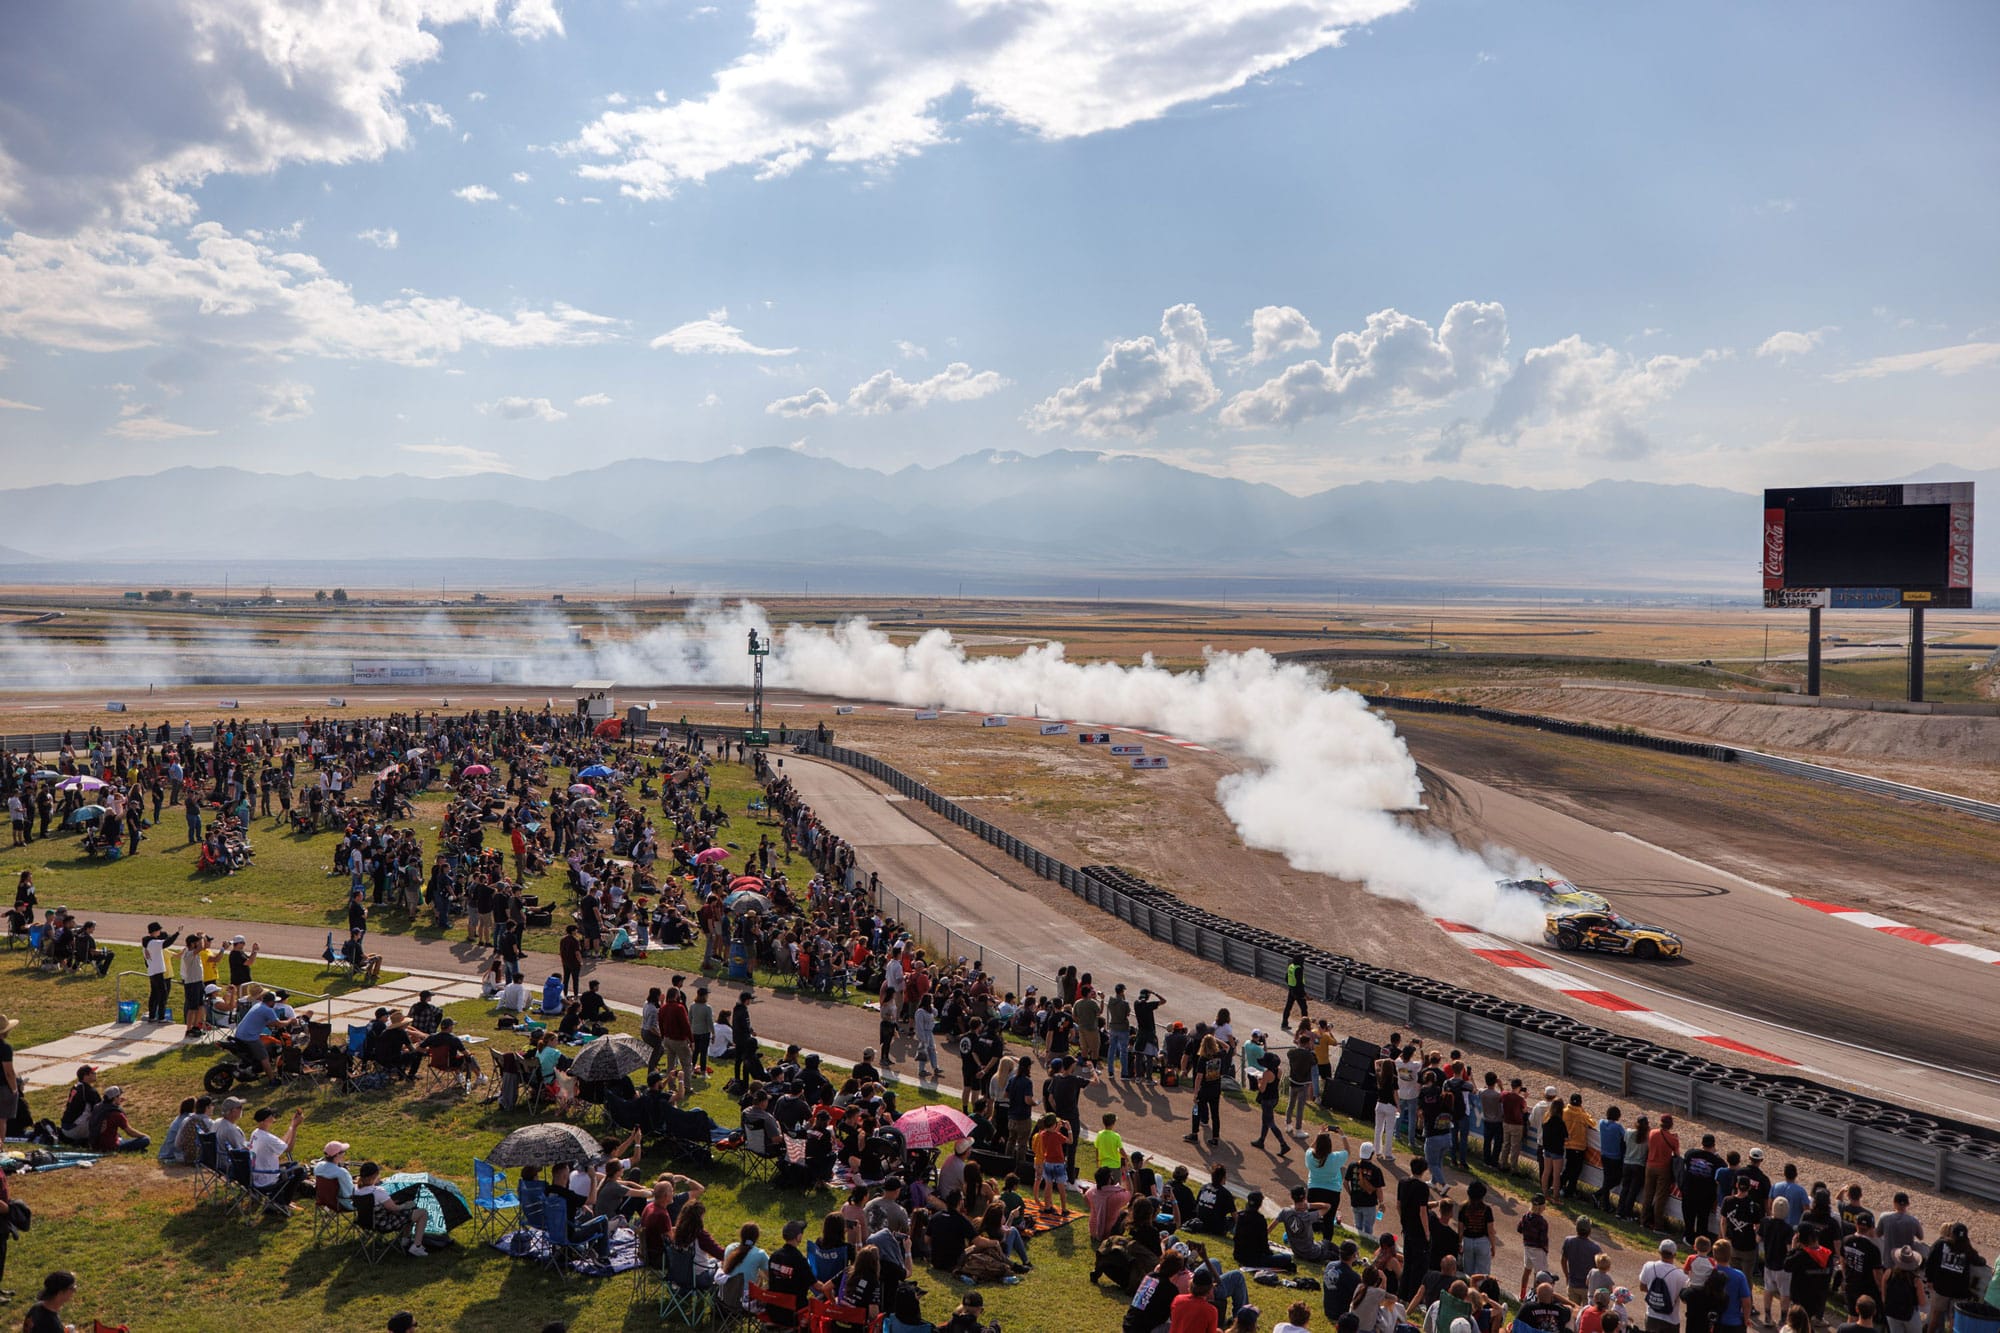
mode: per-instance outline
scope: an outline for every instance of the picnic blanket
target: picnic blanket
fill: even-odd
[[[1023,1200],[1021,1228],[1024,1237],[1036,1235],[1055,1230],[1081,1219],[1088,1219],[1090,1208],[1071,1209],[1066,1218],[1060,1210],[1031,1199]]]
[[[570,1271],[582,1276],[607,1277],[636,1269],[639,1265],[636,1233],[628,1230],[613,1232],[609,1245],[609,1263],[589,1256],[572,1260],[568,1266]],[[550,1252],[546,1234],[530,1228],[522,1228],[506,1233],[490,1243],[490,1247],[515,1258],[545,1263]]]

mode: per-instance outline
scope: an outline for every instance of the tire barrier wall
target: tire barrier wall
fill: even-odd
[[[1371,707],[1412,712],[1466,717],[1671,754],[1740,764],[1873,796],[1944,807],[1989,821],[2000,822],[2000,805],[1740,748],[1659,737],[1643,733],[1539,715],[1523,714],[1442,700],[1383,695],[1363,695]]]
[[[807,742],[798,752],[859,770],[995,846],[1030,869],[1133,927],[1196,957],[1279,986],[1291,957],[1303,954],[1309,996],[1610,1090],[1743,1131],[1765,1142],[1902,1175],[1930,1186],[2000,1203],[2000,1131],[1932,1116],[1802,1078],[1757,1073],[1434,979],[1368,964],[1199,909],[1129,873],[1111,866],[1072,868],[870,755],[844,747]]]

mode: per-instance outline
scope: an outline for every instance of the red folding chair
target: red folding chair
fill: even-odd
[[[768,1290],[753,1282],[748,1285],[747,1294],[750,1301],[757,1309],[756,1317],[759,1324],[769,1327],[792,1328],[801,1322],[797,1317],[801,1309],[800,1297]],[[789,1320],[777,1318],[777,1314],[788,1314],[795,1317]]]

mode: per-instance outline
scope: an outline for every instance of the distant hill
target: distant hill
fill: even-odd
[[[6,546],[0,546],[0,566],[36,563],[41,559],[29,553]]]
[[[1759,525],[1758,497],[1716,488],[1605,481],[1561,491],[1440,480],[1356,483],[1300,497],[1272,486],[1197,473],[1148,458],[1063,450],[1037,455],[982,450],[940,465],[885,472],[768,448],[701,462],[633,459],[540,481],[497,473],[437,479],[402,476],[350,479],[264,474],[229,467],[172,469],[155,475],[0,491],[0,525],[28,549],[71,552],[78,532],[98,534],[87,561],[318,561],[585,562],[598,569],[624,562],[713,574],[757,569],[759,579],[842,569],[891,585],[902,571],[984,578],[1250,577],[1322,585],[1343,579],[1405,579],[1470,586],[1522,585],[1752,593]],[[2000,474],[1942,467],[1918,475],[1966,477],[2000,486]],[[217,514],[215,523],[161,525],[159,514]],[[83,566],[71,555],[47,571],[72,576]],[[0,552],[0,565],[34,560],[22,552]],[[1980,544],[1990,570],[1995,542]]]

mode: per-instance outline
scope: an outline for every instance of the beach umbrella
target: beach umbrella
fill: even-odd
[[[60,789],[92,791],[104,788],[107,784],[102,780],[88,776],[79,775],[66,778],[57,784]]]
[[[720,847],[710,847],[696,854],[693,860],[698,865],[705,865],[728,859],[728,851]]]
[[[745,889],[755,892],[761,892],[764,886],[764,879],[752,874],[743,874],[736,877],[730,881],[729,887],[732,891]]]
[[[427,754],[428,752],[426,747],[414,747],[407,750],[405,757],[412,760]]]
[[[576,776],[580,778],[609,778],[615,776],[615,770],[600,764],[595,764],[577,772]]]
[[[68,823],[87,823],[99,821],[105,815],[105,807],[93,804],[80,807],[69,816]]]
[[[488,776],[492,772],[488,766],[476,763],[465,767],[461,771],[462,776],[475,777]]]
[[[570,803],[573,809],[585,809],[596,813],[601,807],[598,801],[590,797],[577,797]]]
[[[649,1049],[633,1038],[625,1035],[613,1035],[590,1042],[573,1057],[569,1073],[580,1081],[611,1081],[625,1076],[645,1067],[650,1059]]]
[[[613,739],[622,739],[623,719],[608,719],[598,724],[594,729],[593,735],[600,738]]]
[[[945,1105],[924,1105],[905,1113],[896,1120],[896,1127],[904,1136],[907,1146],[912,1149],[934,1148],[972,1135],[975,1126],[970,1117],[956,1109]]]
[[[471,1210],[459,1187],[451,1181],[425,1173],[396,1173],[383,1182],[393,1201],[406,1206],[414,1204],[422,1209],[427,1217],[426,1233],[432,1235],[448,1233],[471,1219]]]
[[[766,912],[772,911],[773,904],[770,899],[762,893],[745,889],[730,893],[725,899],[724,904],[726,910],[735,913],[751,910]]]
[[[377,774],[378,780],[386,780],[391,776],[401,771],[401,764],[391,764],[384,768]]]
[[[491,1165],[503,1167],[550,1166],[565,1163],[588,1163],[603,1157],[603,1148],[592,1136],[576,1126],[562,1122],[540,1122],[525,1126],[510,1133],[486,1156]]]
[[[568,792],[573,795],[590,796],[595,796],[597,789],[586,783],[575,783],[568,788]]]
[[[61,778],[63,775],[54,770],[41,769],[30,774],[35,780],[42,781]]]

